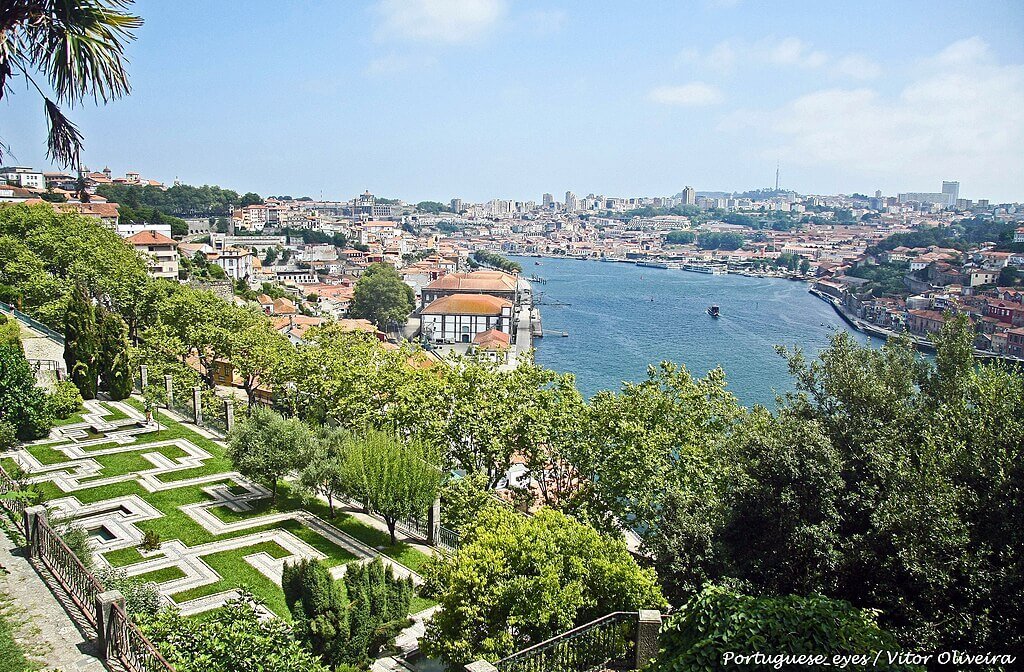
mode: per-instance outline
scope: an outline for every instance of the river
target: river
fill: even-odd
[[[580,390],[588,398],[601,389],[619,390],[622,381],[643,381],[648,365],[667,359],[684,364],[696,377],[719,365],[724,369],[729,390],[745,405],[759,404],[774,407],[775,395],[794,389],[784,359],[775,352],[774,345],[798,346],[813,355],[828,345],[830,335],[836,330],[850,331],[861,342],[879,345],[882,341],[851,330],[829,305],[808,293],[807,283],[771,278],[751,278],[738,275],[715,276],[679,270],[638,267],[631,264],[545,258],[511,257],[523,265],[524,276],[539,275],[548,281],[533,288],[542,295],[540,309],[546,336],[535,341],[538,362],[557,371],[574,373]],[[722,315],[715,320],[705,312],[708,304],[719,304]],[[551,332],[568,332],[567,339]],[[570,303],[564,307],[550,302]]]

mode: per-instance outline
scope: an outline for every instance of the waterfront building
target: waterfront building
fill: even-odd
[[[427,305],[421,312],[421,329],[425,339],[435,343],[470,343],[479,335],[490,330],[496,330],[511,336],[513,328],[513,316],[514,304],[510,301],[491,295],[490,294],[454,294],[441,297]]]
[[[485,294],[506,300],[514,305],[518,305],[520,293],[519,281],[516,276],[496,270],[480,270],[469,273],[452,273],[439,278],[423,287],[421,291],[422,301],[421,305],[425,307],[443,297],[460,294]]]
[[[500,365],[507,363],[511,347],[511,335],[497,329],[490,329],[476,335],[473,339],[471,351],[481,357],[488,359]]]

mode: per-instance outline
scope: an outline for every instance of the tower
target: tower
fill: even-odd
[[[775,180],[775,191],[778,192],[779,188],[779,184],[780,168],[778,160],[777,162],[777,166]]]

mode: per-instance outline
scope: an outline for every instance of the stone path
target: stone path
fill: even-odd
[[[86,639],[78,627],[61,606],[61,602],[52,592],[33,567],[5,534],[0,533],[0,564],[7,572],[0,572],[0,588],[10,595],[23,617],[30,621],[30,625],[22,630],[32,638],[27,648],[31,649],[34,658],[41,659],[48,668],[69,672],[105,672],[107,668],[95,655],[95,647],[92,641]]]

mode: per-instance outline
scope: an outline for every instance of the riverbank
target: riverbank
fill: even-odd
[[[808,292],[830,305],[839,317],[843,319],[849,326],[858,331],[887,340],[891,338],[904,337],[908,339],[915,349],[931,353],[935,352],[935,346],[930,340],[905,332],[896,332],[871,323],[852,315],[834,298],[811,287]],[[980,349],[974,349],[973,354],[975,358],[988,360],[995,359],[1016,363],[1024,363],[1024,359]]]
[[[721,275],[728,274],[749,277],[781,279],[794,281],[809,282],[814,280],[813,276],[776,268],[760,270],[751,268],[728,268],[728,262],[689,259],[681,257],[658,257],[647,259],[626,259],[577,255],[558,255],[539,253],[526,255],[509,255],[513,257],[521,257],[535,259],[591,261],[621,264],[659,270],[680,270],[708,275]],[[696,270],[686,266],[715,266],[722,267],[722,273],[710,273],[705,270]],[[522,274],[526,273],[526,266]]]

